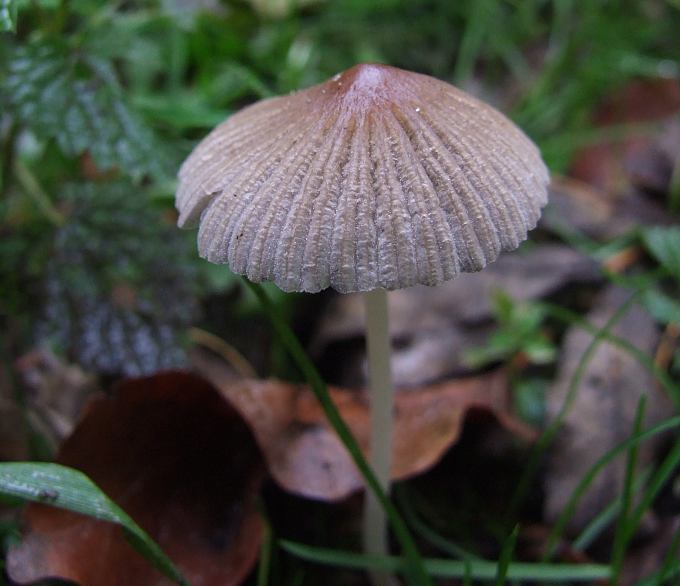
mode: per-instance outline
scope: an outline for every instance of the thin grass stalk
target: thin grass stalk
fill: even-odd
[[[680,427],[680,416],[676,416],[661,423],[623,442],[603,455],[590,469],[582,479],[574,490],[562,513],[554,525],[547,541],[546,553],[542,561],[547,561],[550,557],[577,505],[587,489],[604,467],[621,454],[631,447],[659,434]]]
[[[575,401],[584,375],[587,367],[594,356],[597,349],[611,329],[626,313],[642,292],[638,290],[624,302],[595,334],[593,339],[584,352],[571,379],[565,399],[559,412],[553,421],[545,429],[534,446],[517,487],[511,499],[506,517],[506,523],[514,519],[521,504],[524,500],[527,491],[536,474],[541,460],[545,452],[557,435],[565,418]]]
[[[626,460],[626,464],[622,497],[622,505],[616,529],[612,546],[612,582],[617,583],[619,578],[626,548],[626,535],[628,531],[628,525],[632,503],[633,487],[635,471],[637,464],[638,444],[634,444],[629,448]],[[638,404],[632,434],[633,437],[639,434],[642,430],[644,418],[646,402],[646,396],[642,396]]]
[[[259,300],[282,343],[306,379],[323,410],[328,421],[344,445],[368,486],[383,507],[406,558],[403,570],[410,583],[414,585],[431,585],[432,583],[424,567],[423,560],[407,527],[400,514],[383,489],[364,456],[357,442],[332,401],[323,380],[295,335],[272,303],[263,288],[258,284],[242,279]]]

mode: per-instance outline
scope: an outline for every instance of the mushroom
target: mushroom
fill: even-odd
[[[372,418],[371,462],[384,488],[389,489],[392,408],[387,291],[422,284],[435,286],[463,272],[480,271],[502,251],[515,249],[535,225],[547,200],[548,172],[534,143],[500,112],[440,80],[384,65],[361,63],[323,83],[290,95],[264,100],[242,110],[217,127],[195,149],[181,167],[176,201],[180,228],[200,222],[198,239],[200,255],[211,262],[228,264],[232,270],[256,282],[272,281],[285,291],[317,292],[329,286],[340,292],[366,292],[367,339]],[[386,551],[385,523],[376,500],[368,496],[364,526],[366,550],[380,553]]]

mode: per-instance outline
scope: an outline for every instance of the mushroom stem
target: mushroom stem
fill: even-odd
[[[390,364],[391,349],[389,336],[387,290],[377,289],[364,293],[366,316],[368,366],[370,393],[371,432],[370,437],[370,462],[377,478],[385,492],[389,493],[392,446],[393,406],[393,388]],[[375,554],[388,554],[386,522],[384,510],[371,491],[366,491],[363,534],[365,552]],[[374,583],[378,583],[374,577]]]

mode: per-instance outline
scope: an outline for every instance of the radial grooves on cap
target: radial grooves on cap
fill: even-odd
[[[459,148],[466,153],[467,171],[477,190],[482,196],[486,203],[487,208],[494,221],[496,234],[502,249],[511,249],[516,247],[521,239],[519,234],[527,232],[524,228],[525,219],[515,197],[515,190],[509,188],[507,182],[504,171],[499,170],[495,153],[497,146],[493,143],[482,143],[477,137],[477,133],[467,133],[461,122],[457,123],[440,114],[443,128],[437,128],[434,122],[429,122],[440,136],[447,133],[457,136]],[[475,154],[481,152],[486,152],[489,160],[483,160]],[[450,124],[451,128],[447,128],[446,122]]]
[[[452,203],[460,200],[461,207],[466,210],[482,254],[479,264],[475,264],[465,270],[479,270],[497,257],[500,251],[500,239],[498,235],[499,223],[498,218],[500,210],[494,208],[491,194],[493,190],[486,178],[479,176],[476,170],[478,158],[476,151],[471,153],[464,147],[464,138],[456,134],[448,134],[440,130],[437,122],[428,116],[426,107],[418,114],[424,126],[431,133],[432,139],[439,140],[437,152],[446,171],[451,172],[456,171],[455,179],[448,190],[442,191],[450,197]],[[449,215],[449,223],[454,219]],[[457,137],[453,141],[450,136]]]
[[[471,219],[471,214],[475,211],[474,207],[468,210],[459,196],[463,193],[460,168],[446,156],[445,150],[438,145],[429,128],[422,124],[414,125],[410,116],[395,113],[410,141],[424,170],[433,186],[438,198],[437,206],[442,212],[437,219],[444,218],[446,229],[450,229],[459,252],[462,270],[475,270],[484,265],[485,257],[477,232],[478,228]],[[441,233],[443,226],[436,226],[437,231]],[[454,193],[449,193],[453,187]]]
[[[536,147],[523,132],[500,113],[485,105],[469,97],[462,99],[455,94],[449,93],[465,111],[466,116],[460,117],[461,112],[454,109],[452,104],[441,103],[438,107],[445,107],[449,111],[449,115],[458,114],[458,118],[465,120],[475,132],[470,134],[478,134],[484,137],[488,143],[496,143],[505,148],[506,164],[522,167],[525,176],[530,179],[535,189],[523,193],[525,198],[541,198],[544,205],[547,195],[546,184],[549,179],[548,171],[544,164]]]
[[[309,193],[306,189],[308,177],[314,162],[325,149],[327,122],[323,118],[311,131],[313,136],[304,149],[295,152],[288,164],[284,162],[280,167],[283,171],[265,186],[263,196],[272,203],[255,231],[262,242],[260,257],[252,256],[253,246],[248,263],[253,273],[261,267],[267,267],[269,271],[260,275],[261,280],[278,280],[285,279],[286,274],[277,271],[277,254],[280,243],[291,240],[294,230],[285,230],[291,226],[286,222],[297,199],[309,199]],[[284,254],[287,258],[291,251],[287,246]]]
[[[459,258],[456,244],[448,229],[442,233],[441,227],[445,224],[444,214],[439,205],[436,189],[426,172],[419,156],[414,150],[408,133],[402,126],[397,116],[392,116],[393,128],[388,118],[388,127],[396,129],[397,140],[391,151],[396,171],[397,180],[401,181],[402,187],[406,194],[413,227],[413,234],[411,240],[415,249],[414,254],[417,260],[417,274],[403,279],[430,285],[434,285],[452,277],[459,272]]]
[[[332,280],[335,274],[332,255],[334,224],[339,203],[343,180],[350,157],[350,146],[354,138],[356,122],[351,118],[337,128],[337,137],[334,141],[329,161],[324,167],[319,192],[314,192],[312,214],[305,240],[303,256],[303,270],[299,290],[314,292],[330,286],[339,290],[343,283]]]
[[[271,275],[266,276],[268,280],[284,280],[289,276],[297,276],[293,283],[289,283],[290,287],[296,287],[302,272],[301,252],[302,244],[300,235],[309,223],[309,207],[314,199],[310,195],[313,185],[321,180],[320,161],[328,158],[331,145],[327,136],[330,126],[332,129],[332,117],[323,117],[311,131],[313,135],[311,149],[299,152],[292,166],[295,170],[294,176],[285,181],[283,189],[278,189],[273,185],[267,187],[279,195],[272,198],[282,200],[286,196],[277,222],[270,227],[265,234],[267,253],[266,259],[250,259],[255,263],[265,263],[271,270]]]
[[[378,210],[380,195],[375,188],[375,176],[373,172],[373,164],[370,157],[370,144],[374,139],[371,134],[370,115],[363,120],[361,127],[362,131],[357,145],[358,150],[357,179],[355,183],[347,182],[345,189],[349,190],[358,185],[355,197],[357,203],[356,212],[356,220],[354,228],[355,240],[357,244],[354,249],[356,289],[361,290],[369,290],[375,287],[375,283],[380,281],[380,254],[381,246],[379,229]]]
[[[209,202],[210,198],[220,194],[228,186],[232,186],[240,176],[248,174],[251,170],[246,163],[250,161],[258,161],[264,153],[268,154],[274,146],[290,133],[289,125],[279,119],[273,122],[268,118],[249,133],[239,125],[234,133],[225,123],[219,127],[205,139],[206,147],[196,150],[180,169],[180,188],[178,192],[178,203],[183,209],[179,220],[180,226],[188,225],[195,221]],[[186,184],[196,186],[190,191],[185,188]],[[186,180],[191,176],[191,181]]]
[[[290,291],[304,289],[306,269],[304,263],[305,246],[309,239],[314,238],[314,246],[320,259],[325,256],[324,248],[319,241],[319,234],[312,236],[312,223],[315,217],[322,214],[316,207],[323,188],[325,170],[328,165],[332,165],[341,141],[341,128],[337,125],[332,125],[325,116],[322,127],[323,139],[319,145],[319,149],[291,202],[279,232],[270,236],[273,240],[272,245],[276,247],[273,260],[275,279],[281,283],[282,289]],[[319,290],[328,286],[327,279],[325,284],[310,281],[307,286]]]
[[[284,290],[317,291],[329,286],[343,292],[441,283],[462,271],[477,271],[497,257],[500,251],[515,248],[535,224],[546,201],[548,175],[537,149],[517,127],[494,109],[438,80],[380,65],[364,65],[353,68],[320,85],[292,95],[263,101],[235,114],[206,137],[180,169],[177,202],[181,226],[200,218],[199,251],[209,261],[229,264],[233,271],[257,281],[272,280]]]
[[[442,142],[446,142],[446,136],[455,136],[456,140],[449,145],[449,150],[465,161],[461,171],[466,175],[484,204],[495,226],[497,232],[502,231],[509,224],[509,207],[506,203],[503,196],[507,188],[501,176],[496,172],[496,168],[492,167],[492,173],[488,169],[488,162],[477,154],[483,152],[493,156],[496,144],[481,143],[474,134],[470,135],[467,128],[467,118],[462,120],[454,119],[444,115],[438,108],[434,107],[423,112],[421,116],[432,128]],[[428,113],[431,109],[433,116]]]
[[[259,215],[268,203],[259,201],[261,191],[265,189],[276,169],[282,165],[285,158],[306,142],[302,140],[308,130],[308,125],[300,125],[292,132],[289,126],[286,133],[278,138],[273,147],[266,149],[264,155],[259,149],[241,165],[242,175],[222,192],[221,196],[217,198],[223,205],[218,208],[214,202],[206,212],[200,227],[207,223],[214,227],[210,233],[206,232],[204,238],[202,229],[199,233],[199,247],[204,257],[213,262],[228,262],[235,272],[245,272],[249,245],[256,234],[246,228],[246,216]]]
[[[526,237],[526,231],[534,226],[540,211],[540,207],[545,204],[546,185],[548,180],[547,171],[534,145],[515,127],[508,120],[486,107],[480,112],[466,100],[459,100],[467,115],[458,119],[464,121],[470,131],[462,133],[466,139],[476,142],[478,152],[485,148],[488,161],[499,180],[505,184],[506,203],[511,204],[514,209],[514,216],[520,215],[521,221],[513,223],[520,241]],[[442,110],[451,119],[452,111],[450,107]],[[510,243],[505,249],[515,248],[517,244]]]
[[[254,281],[266,280],[273,272],[273,265],[261,263],[265,245],[265,240],[271,224],[280,215],[289,194],[285,186],[286,181],[297,181],[301,171],[300,167],[309,164],[308,155],[315,151],[316,141],[303,138],[313,125],[291,141],[287,141],[277,148],[280,160],[272,172],[253,194],[251,201],[235,210],[238,215],[233,225],[229,243],[234,250],[234,257],[229,259],[231,264],[237,271],[245,274]]]
[[[399,175],[395,165],[393,152],[396,147],[396,139],[387,132],[389,122],[384,120],[377,121],[375,117],[371,121],[371,134],[373,139],[370,145],[370,157],[377,203],[376,210],[376,220],[379,232],[378,243],[379,270],[378,281],[383,288],[392,289],[398,287],[400,283],[415,282],[414,277],[417,273],[417,261],[413,239],[413,229],[412,216],[409,212],[405,193],[407,178]]]

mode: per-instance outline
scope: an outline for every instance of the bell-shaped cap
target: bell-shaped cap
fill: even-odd
[[[536,147],[526,135],[499,112],[441,80],[383,65],[369,64],[354,67],[321,84],[293,94],[261,101],[231,116],[204,139],[182,165],[176,202],[180,226],[190,226],[200,219],[199,252],[207,261],[229,264],[230,268],[254,281],[274,281],[282,290],[315,292],[328,287],[344,292],[402,288],[417,284],[436,285],[464,271],[479,271],[503,250],[515,249],[535,225],[547,200],[548,173]]]

